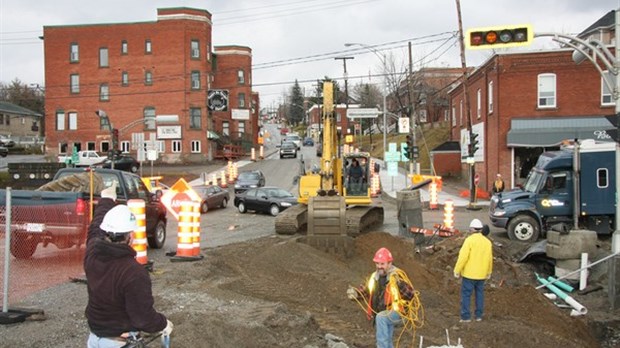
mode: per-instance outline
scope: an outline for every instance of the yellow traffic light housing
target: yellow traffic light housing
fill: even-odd
[[[467,49],[479,49],[504,48],[531,45],[534,35],[531,25],[519,25],[517,26],[512,26],[492,27],[468,29],[466,35],[465,41]]]

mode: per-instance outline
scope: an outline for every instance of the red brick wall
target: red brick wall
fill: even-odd
[[[461,175],[460,157],[460,153],[433,153],[433,166],[435,170],[436,175],[441,176],[457,176]]]

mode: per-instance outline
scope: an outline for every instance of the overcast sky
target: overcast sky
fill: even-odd
[[[412,42],[414,68],[437,66],[460,67],[459,47],[452,33],[458,30],[456,0],[221,0],[217,1],[121,0],[96,1],[88,0],[0,0],[0,81],[7,83],[17,78],[25,83],[44,85],[44,65],[43,42],[37,37],[42,36],[43,26],[84,24],[156,21],[157,8],[176,7],[189,7],[208,10],[213,16],[213,42],[215,46],[232,44],[247,46],[253,49],[253,89],[261,94],[261,107],[269,107],[281,102],[295,80],[299,80],[307,95],[314,91],[313,82],[326,76],[341,79],[344,75],[342,60],[333,57],[355,57],[346,63],[350,86],[363,82],[381,83],[381,77],[373,76],[381,73],[381,56],[390,54],[398,63],[407,64],[407,43]],[[469,28],[504,25],[531,24],[536,32],[553,32],[578,34],[609,11],[618,8],[620,0],[492,0],[460,0],[464,31]],[[468,66],[477,66],[489,56],[490,51],[467,51]],[[538,38],[533,48],[550,48],[555,46],[552,42]],[[345,47],[344,43],[361,43],[375,48],[375,53],[360,47]]]

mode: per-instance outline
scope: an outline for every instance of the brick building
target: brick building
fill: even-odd
[[[75,147],[79,150],[96,150],[104,153],[111,149],[111,132],[102,126],[95,112],[100,109],[106,112],[113,127],[119,130],[119,146],[123,151],[135,154],[137,149],[147,144],[159,150],[161,160],[168,162],[199,162],[212,159],[224,142],[250,142],[255,136],[250,132],[257,132],[257,107],[253,110],[251,106],[258,103],[258,97],[253,97],[251,89],[251,71],[252,51],[249,47],[231,46],[212,47],[212,15],[206,10],[187,8],[165,8],[157,10],[157,20],[149,22],[55,26],[44,26],[46,104],[46,143],[49,153],[65,153]],[[178,115],[178,124],[156,124],[156,115]]]

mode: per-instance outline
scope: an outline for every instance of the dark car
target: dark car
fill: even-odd
[[[140,167],[140,163],[135,159],[130,156],[123,155],[115,157],[114,162],[114,169],[117,169],[134,173],[137,173]],[[107,158],[101,165],[102,168],[111,168],[111,160]]]
[[[303,146],[314,146],[314,140],[312,138],[308,137],[306,138],[305,138],[303,142]]]
[[[295,143],[291,142],[284,142],[280,145],[280,149],[279,154],[281,159],[285,157],[291,157],[296,158],[297,156],[297,147]]]
[[[214,185],[202,185],[200,186],[194,186],[193,189],[202,199],[200,209],[201,213],[205,213],[211,209],[218,208],[226,208],[230,198],[228,190],[224,190],[218,186]]]
[[[15,142],[11,139],[8,137],[4,135],[0,135],[0,146],[3,146],[9,148],[15,146]]]
[[[239,173],[234,186],[234,193],[237,194],[245,191],[251,188],[255,188],[265,186],[265,177],[261,170],[253,170],[251,171],[246,171]]]
[[[276,187],[262,187],[258,188],[250,189],[245,192],[235,196],[234,203],[240,213],[244,213],[251,210],[252,211],[268,213],[275,217],[277,215],[282,211],[294,205],[298,204],[297,199],[289,192],[283,189]]]
[[[0,156],[3,157],[7,157],[9,151],[7,150],[9,149],[3,146],[0,146]]]

